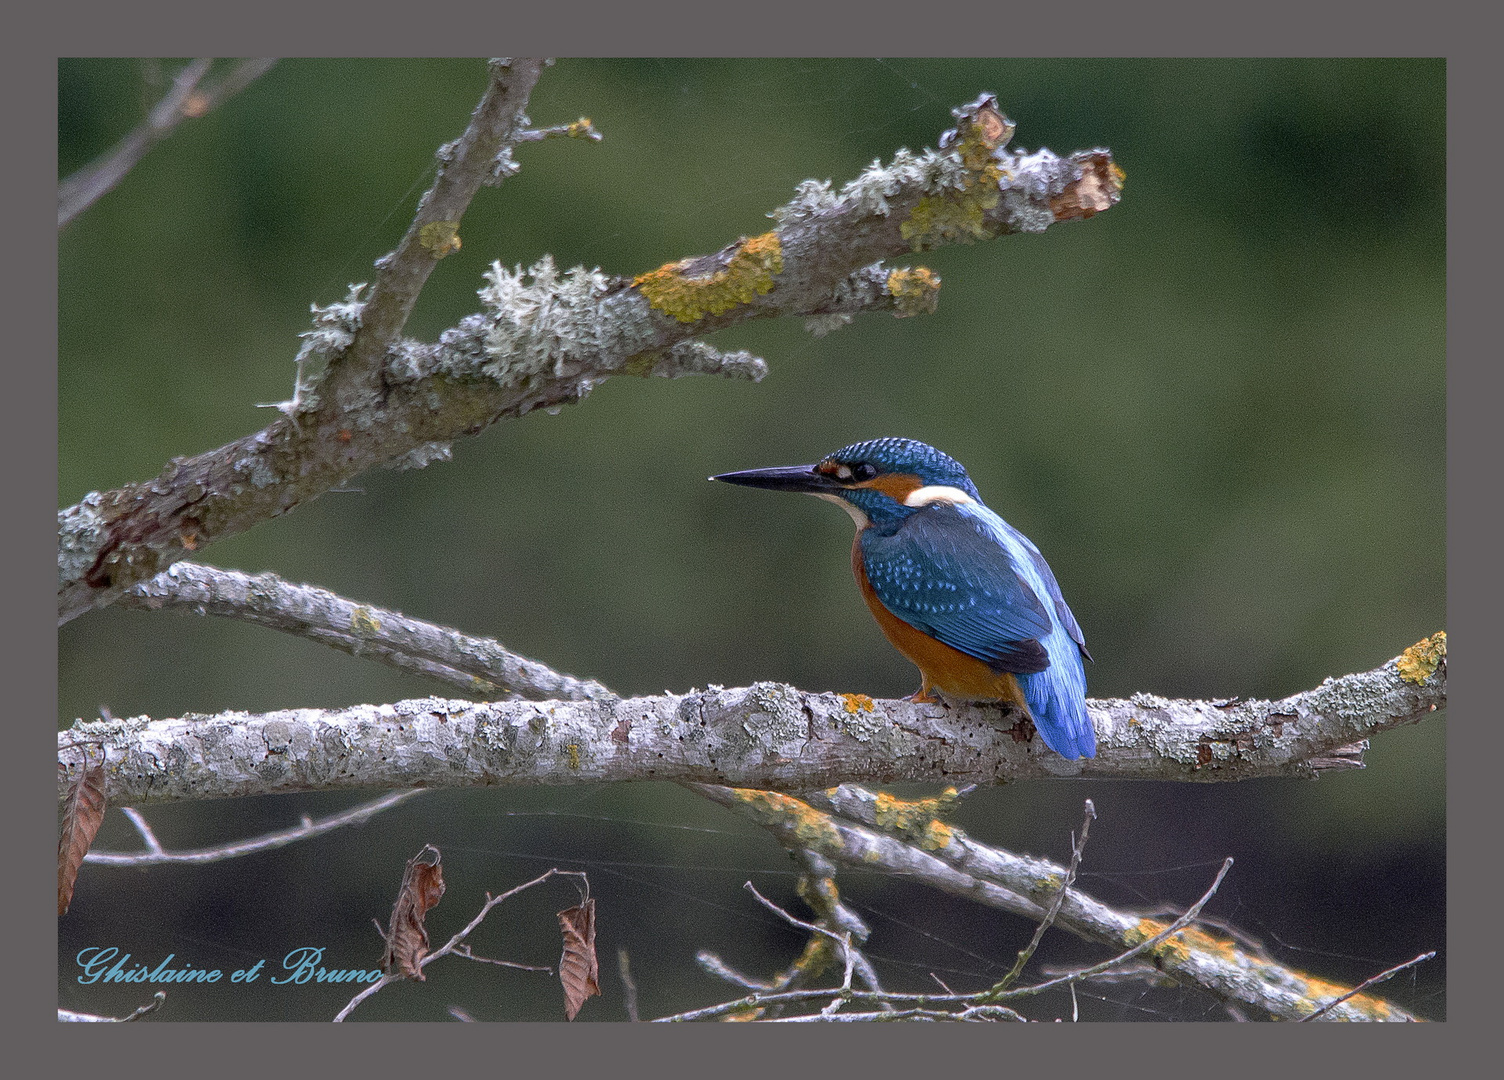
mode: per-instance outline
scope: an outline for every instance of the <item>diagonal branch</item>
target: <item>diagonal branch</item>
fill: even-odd
[[[107,797],[112,806],[296,791],[380,787],[560,784],[663,780],[807,791],[851,780],[992,783],[1020,778],[1082,776],[1214,782],[1258,777],[1314,775],[1338,762],[1350,768],[1361,755],[1337,755],[1375,733],[1430,717],[1446,704],[1445,648],[1439,634],[1373,671],[1349,675],[1277,702],[1251,700],[1234,707],[1148,697],[1088,702],[1100,747],[1097,758],[1067,762],[1035,740],[1020,743],[1005,730],[1018,719],[1006,706],[930,704],[804,692],[776,683],[648,697],[571,701],[481,703],[437,697],[336,709],[300,709],[261,714],[236,712],[153,721],[143,717],[77,723],[58,737],[63,747],[82,737],[99,742],[107,757]],[[64,792],[79,764],[64,752],[59,761],[59,792]]]
[[[547,255],[527,271],[494,265],[480,296],[484,307],[428,344],[395,338],[425,268],[458,243],[452,200],[428,199],[402,250],[378,264],[382,277],[369,300],[353,288],[349,299],[317,310],[299,363],[320,354],[329,360],[321,382],[298,382],[281,418],[263,430],[196,457],[174,461],[154,480],[88,496],[59,513],[59,622],[115,601],[128,590],[205,545],[283,513],[377,464],[424,464],[447,453],[447,443],[503,419],[579,401],[610,375],[675,377],[700,372],[758,380],[766,365],[744,353],[720,354],[700,340],[705,334],[756,318],[793,316],[824,333],[859,311],[885,311],[904,317],[933,309],[940,280],[926,268],[889,268],[883,260],[948,244],[1041,230],[1056,222],[1087,218],[1118,201],[1122,177],[1107,150],[1090,150],[1063,159],[1044,149],[1030,155],[1007,150],[1011,128],[989,95],[957,111],[959,127],[940,140],[945,149],[896,153],[890,165],[873,165],[838,193],[810,180],[801,185],[794,200],[774,212],[778,228],[702,257],[683,259],[628,280],[577,267],[561,274]],[[486,112],[499,131],[515,132],[499,106]],[[492,144],[462,142],[476,164]]]
[[[260,77],[277,62],[271,58],[242,59],[227,75],[216,83],[201,89],[200,84],[213,62],[210,58],[198,58],[183,67],[175,77],[173,87],[151,111],[146,120],[107,153],[68,177],[59,184],[58,228],[63,228],[106,193],[113,189],[157,143],[166,138],[184,119],[201,117]]]
[[[183,561],[130,591],[123,603],[148,610],[171,609],[229,617],[317,641],[351,654],[366,657],[487,697],[576,700],[596,700],[614,696],[597,681],[576,679],[509,651],[492,639],[474,637],[391,610],[351,601],[314,586],[290,583],[270,573],[254,575]]]
[[[381,392],[387,349],[401,333],[424,285],[439,260],[458,248],[458,226],[473,197],[488,178],[497,183],[507,170],[498,172],[498,162],[510,164],[509,153],[525,123],[524,109],[547,61],[539,59],[496,58],[488,62],[488,85],[462,136],[438,149],[436,180],[420,202],[409,228],[395,250],[377,262],[378,274],[359,314],[359,325],[348,347],[330,359],[328,372],[320,391],[326,399],[325,414],[345,412]]]
[[[766,791],[697,784],[699,793],[750,818],[770,831],[781,844],[800,843],[836,863],[860,869],[890,873],[1036,921],[1062,896],[1054,924],[1081,938],[1124,951],[1112,960],[1049,982],[1051,986],[1083,978],[1143,954],[1163,973],[1184,984],[1198,986],[1225,1001],[1253,1005],[1277,1017],[1295,1020],[1316,1011],[1321,1000],[1342,995],[1345,990],[1241,949],[1237,943],[1190,925],[1200,905],[1170,924],[1113,909],[1076,888],[1060,893],[1069,870],[1051,862],[982,845],[936,817],[927,803],[908,804],[849,785],[806,801]],[[1344,1020],[1412,1020],[1409,1012],[1361,993],[1333,1006],[1326,1017]],[[1045,985],[1009,990],[996,988],[981,995],[987,1001],[1010,1000],[1039,992]],[[960,996],[887,994],[887,1001],[925,1003],[961,1000]],[[915,804],[926,811],[917,815],[906,812]]]

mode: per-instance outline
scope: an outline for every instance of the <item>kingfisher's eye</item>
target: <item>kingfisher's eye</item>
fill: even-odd
[[[862,462],[853,465],[851,469],[854,480],[861,481],[869,480],[876,476],[878,471],[871,463]]]

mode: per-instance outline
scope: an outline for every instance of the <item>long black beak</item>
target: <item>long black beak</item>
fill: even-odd
[[[709,477],[709,479],[738,485],[771,490],[815,494],[832,494],[845,490],[840,483],[824,474],[817,472],[814,465],[755,469],[721,474]]]

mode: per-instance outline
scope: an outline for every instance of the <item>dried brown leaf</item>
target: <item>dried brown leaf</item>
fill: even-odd
[[[383,968],[388,974],[397,971],[419,981],[425,981],[420,964],[429,951],[429,940],[424,923],[426,913],[439,902],[445,889],[440,864],[440,851],[432,845],[428,845],[408,861],[386,936],[387,948],[383,960]]]
[[[581,905],[560,911],[558,917],[563,933],[564,948],[560,963],[560,977],[564,989],[566,1017],[571,1021],[575,1018],[587,998],[601,993],[598,982],[598,963],[595,945],[595,899],[587,899]]]
[[[79,868],[101,825],[106,808],[104,764],[100,763],[82,767],[65,799],[58,853],[58,915],[65,915],[70,905]]]

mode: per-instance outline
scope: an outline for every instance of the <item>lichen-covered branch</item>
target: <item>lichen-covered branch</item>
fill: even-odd
[[[953,243],[1041,230],[1056,222],[1089,217],[1118,201],[1122,176],[1105,149],[1058,157],[1045,149],[1029,155],[1006,149],[1013,129],[989,94],[956,112],[959,127],[941,138],[941,150],[899,151],[888,165],[875,164],[837,193],[827,184],[806,180],[791,203],[775,211],[776,229],[628,279],[578,267],[561,273],[548,256],[526,270],[494,265],[480,294],[482,309],[428,344],[397,337],[427,268],[459,244],[458,217],[468,186],[455,183],[452,197],[434,194],[462,171],[468,175],[499,144],[497,175],[515,168],[506,151],[517,138],[525,69],[520,61],[508,68],[492,65],[494,108],[478,108],[471,132],[440,152],[440,175],[401,249],[378,263],[379,276],[369,297],[356,287],[345,301],[315,310],[292,399],[279,406],[284,415],[260,432],[189,459],[175,459],[155,480],[85,497],[59,514],[59,621],[103,605],[207,544],[287,511],[377,464],[422,464],[444,455],[447,444],[502,419],[577,402],[608,376],[709,374],[758,379],[766,365],[744,353],[721,355],[698,339],[751,318],[790,316],[805,319],[814,332],[829,332],[861,310],[908,316],[933,309],[940,280],[925,268],[888,267],[882,260]],[[326,371],[305,381],[301,365],[322,356]]]
[[[1350,992],[1347,988],[1318,980],[1248,951],[1236,942],[1190,925],[1154,943],[1172,925],[1113,909],[1074,887],[1060,893],[1069,871],[1064,866],[980,844],[939,818],[947,797],[909,802],[846,784],[804,800],[770,791],[697,784],[695,790],[767,827],[784,844],[809,849],[840,865],[890,873],[1038,921],[1058,899],[1054,924],[1079,937],[1122,950],[1144,949],[1154,968],[1177,981],[1202,988],[1226,1001],[1255,1006],[1277,1018],[1294,1020],[1313,1015]],[[1320,1019],[1361,1021],[1407,1021],[1416,1017],[1380,999],[1357,993],[1320,1014]],[[1049,983],[996,995],[1002,1001],[1044,989]],[[906,995],[883,995],[891,1002],[907,1001]],[[929,1002],[956,999],[924,994]]]
[[[1215,781],[1277,776],[1312,776],[1328,768],[1360,766],[1363,741],[1373,734],[1432,715],[1446,704],[1444,635],[1436,635],[1374,671],[1348,675],[1276,702],[1252,700],[1232,705],[1151,697],[1088,702],[1098,735],[1098,757],[1069,762],[1024,735],[1018,717],[1001,706],[878,701],[856,694],[808,693],[777,683],[649,697],[574,701],[480,703],[436,697],[346,708],[77,722],[59,741],[98,740],[106,756],[106,797],[115,805],[358,787],[462,786],[666,780],[805,791],[848,781],[990,783],[1032,777],[1070,776]],[[59,792],[65,791],[79,755],[60,752]]]
[[[146,609],[174,609],[228,617],[308,638],[357,656],[367,657],[456,686],[470,693],[491,698],[582,700],[612,697],[611,691],[596,681],[578,679],[511,652],[492,639],[473,637],[443,626],[404,616],[399,612],[351,601],[314,586],[290,583],[270,573],[254,575],[183,561],[129,591],[123,604]]]

